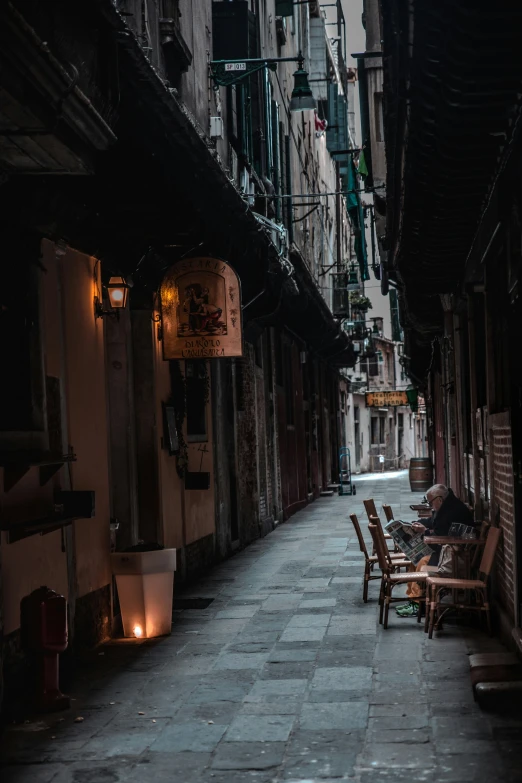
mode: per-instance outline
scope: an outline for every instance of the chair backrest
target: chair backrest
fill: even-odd
[[[490,527],[488,520],[483,520],[480,526],[478,537],[481,541],[487,538],[487,534]],[[472,571],[475,571],[477,569],[481,555],[481,548],[476,546],[474,555],[472,559],[471,566]]]
[[[360,550],[364,554],[366,559],[368,558],[368,554],[361,528],[359,523],[358,518],[355,514],[351,514],[350,518],[354,527],[358,539]]]
[[[387,521],[388,522],[393,521],[394,517],[393,512],[390,505],[384,503],[382,507]]]
[[[379,566],[384,575],[390,573],[390,566],[385,552],[386,546],[379,532],[379,525],[369,522],[369,530],[373,540],[375,550],[377,555]]]
[[[384,535],[384,533],[381,522],[379,517],[373,514],[370,518],[370,524],[374,525],[377,529],[377,535],[381,544],[381,550],[387,564],[388,568],[391,568],[392,562],[389,550]],[[377,556],[379,556],[377,549],[375,549]]]
[[[378,516],[377,511],[374,500],[372,499],[367,499],[363,501],[366,512],[369,520],[371,516]]]
[[[487,537],[482,557],[479,568],[479,572],[483,574],[485,578],[488,577],[491,571],[494,561],[502,530],[499,528],[490,527]]]

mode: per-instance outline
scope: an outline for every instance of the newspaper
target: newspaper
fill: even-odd
[[[394,541],[401,550],[414,565],[417,565],[423,557],[430,556],[433,552],[432,548],[424,543],[423,534],[414,532],[411,523],[400,520],[392,520],[385,525],[385,531],[391,535]]]

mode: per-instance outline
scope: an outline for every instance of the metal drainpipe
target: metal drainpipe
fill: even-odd
[[[285,143],[286,185],[290,195],[292,192],[291,164],[290,155],[290,135],[286,134],[285,137]],[[293,226],[293,200],[290,196],[287,200],[287,227],[289,244],[291,245],[294,239]]]
[[[337,225],[336,240],[337,262],[337,272],[341,272],[342,260],[342,232],[341,209],[340,178],[340,164],[337,160],[335,163],[336,179],[336,189],[337,193],[336,198],[336,221]]]

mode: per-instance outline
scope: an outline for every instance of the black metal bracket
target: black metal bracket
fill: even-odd
[[[266,68],[275,71],[279,62],[297,62],[301,69],[304,61],[303,57],[300,54],[298,57],[278,58],[261,58],[238,60],[219,60],[210,62],[210,69],[215,88],[216,90],[221,86],[231,86],[246,79],[255,73]]]

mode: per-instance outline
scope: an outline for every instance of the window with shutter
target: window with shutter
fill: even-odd
[[[335,317],[348,317],[349,313],[348,273],[331,274],[332,284],[332,310]]]

